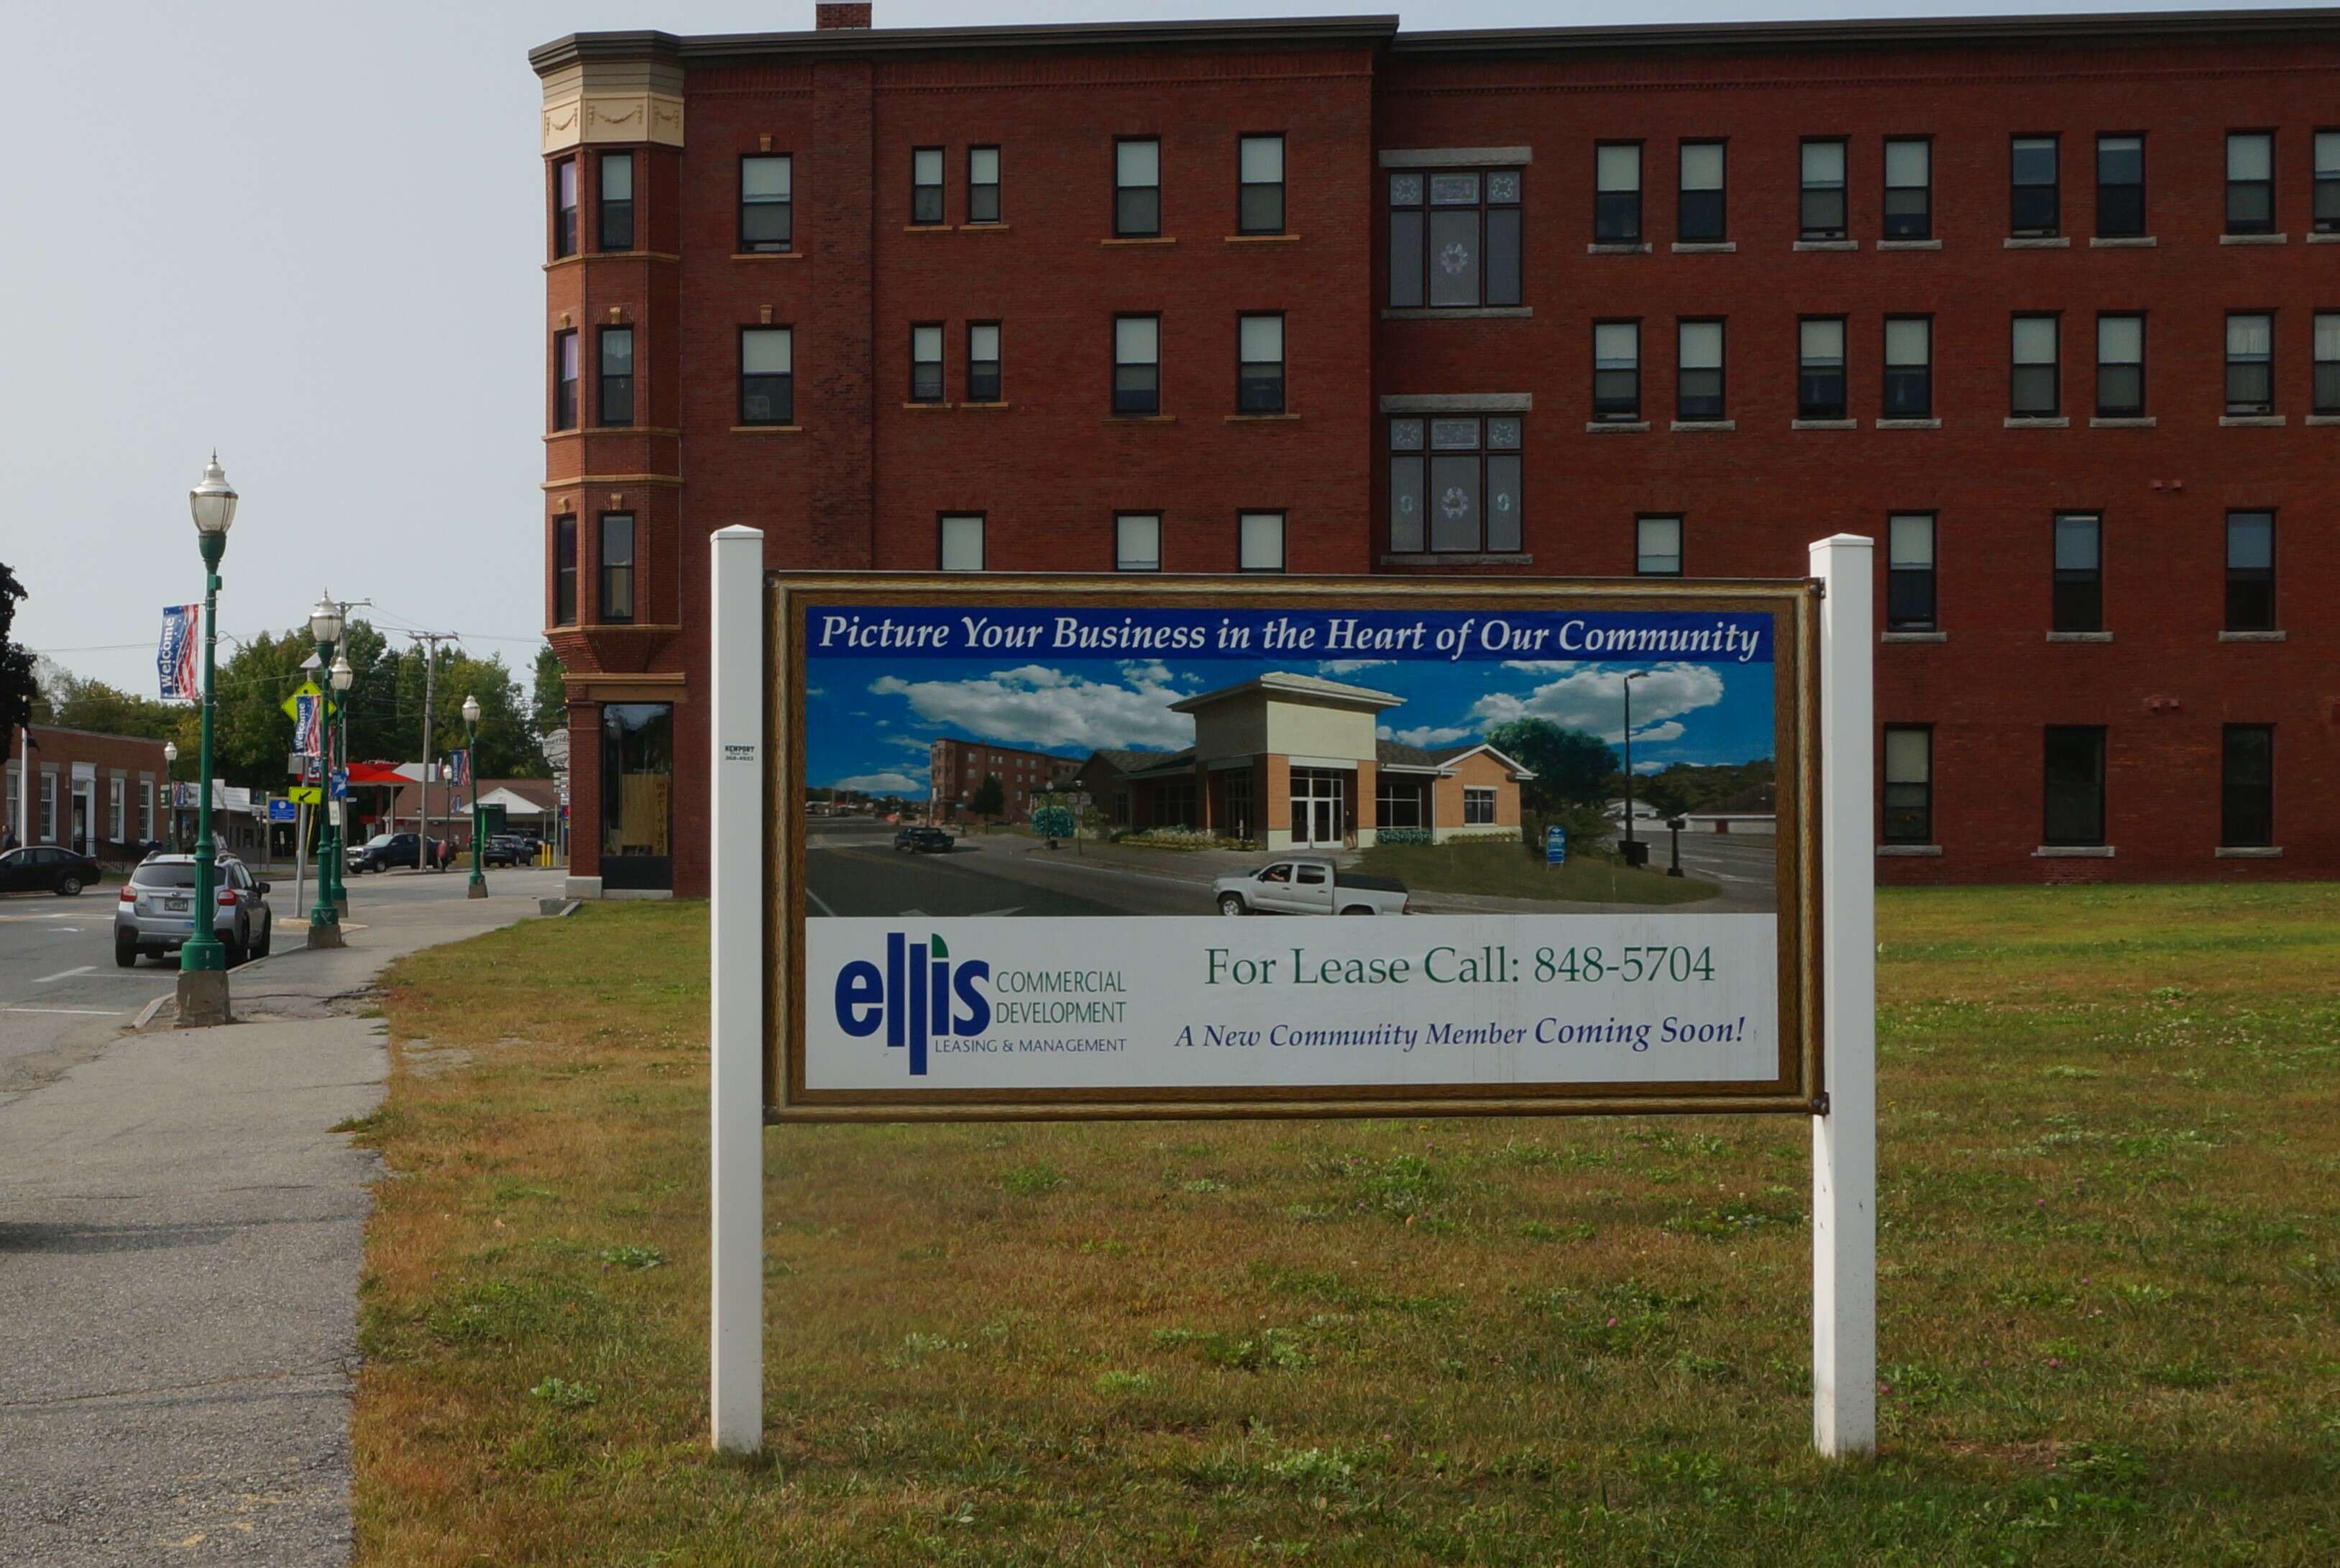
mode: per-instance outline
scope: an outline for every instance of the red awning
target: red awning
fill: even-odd
[[[349,780],[352,785],[383,785],[394,787],[412,782],[412,780],[399,773],[393,765],[375,762],[353,761],[348,767]]]

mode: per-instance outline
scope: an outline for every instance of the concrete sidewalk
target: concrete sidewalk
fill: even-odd
[[[535,915],[534,893],[557,890],[559,873],[545,872],[542,889],[506,877],[491,900],[468,901],[452,878],[445,893],[369,908],[345,949],[312,953],[291,945],[233,975],[235,1027],[129,1034],[0,1110],[0,1563],[60,1568],[174,1561],[312,1565],[346,1563],[351,1549],[349,1402],[355,1363],[355,1294],[376,1158],[329,1129],[379,1105],[388,1064],[381,1023],[366,1017],[368,985],[392,957]]]

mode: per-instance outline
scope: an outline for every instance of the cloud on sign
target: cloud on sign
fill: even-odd
[[[1469,727],[1422,726],[1405,729],[1393,729],[1386,725],[1377,729],[1378,737],[1414,747],[1432,748],[1448,745],[1471,736],[1476,732]]]
[[[834,780],[830,788],[844,790],[854,790],[876,794],[925,794],[929,781],[896,771],[884,771],[847,777]]]
[[[1624,739],[1621,670],[1580,665],[1523,696],[1504,692],[1489,693],[1473,704],[1469,715],[1490,726],[1524,718],[1538,718],[1597,735],[1613,744]],[[1632,708],[1637,719],[1655,729],[1664,721],[1719,703],[1724,695],[1724,680],[1712,668],[1701,664],[1674,663],[1651,666],[1646,678],[1633,683]]]
[[[1345,676],[1371,669],[1393,665],[1396,661],[1393,660],[1363,659],[1356,660],[1319,660],[1319,670],[1327,676]]]
[[[1167,704],[1183,695],[1172,683],[1171,672],[1158,660],[1125,662],[1120,682],[1097,681],[1041,665],[1026,665],[968,680],[907,681],[888,675],[868,688],[873,695],[902,697],[921,720],[951,726],[978,738],[1035,748],[1175,749],[1193,744],[1193,721],[1188,716],[1169,711]]]

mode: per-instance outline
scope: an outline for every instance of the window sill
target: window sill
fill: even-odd
[[[2287,422],[2287,416],[2278,415],[2263,415],[2241,416],[2226,415],[2220,418],[2218,422],[2221,428],[2276,428],[2284,426]]]
[[[806,252],[791,250],[781,252],[733,253],[730,259],[737,261],[761,262],[800,261],[805,259]]]
[[[2221,847],[2214,849],[2214,858],[2225,859],[2276,859],[2283,858],[2284,850],[2279,847]]]
[[[1896,251],[1941,251],[1944,243],[1938,238],[1929,239],[1879,240],[1875,247],[1879,252]]]
[[[1798,419],[1791,421],[1790,431],[1851,431],[1859,429],[1859,421],[1856,419],[1820,420],[1817,419]]]
[[[1499,307],[1399,307],[1384,308],[1380,314],[1385,320],[1518,319],[1532,318],[1533,313],[1532,308],[1524,306]]]
[[[1384,553],[1379,559],[1380,565],[1390,566],[1502,566],[1532,564],[1533,556],[1521,553],[1418,552],[1414,553]]]
[[[2053,643],[2111,643],[2114,635],[2108,631],[2064,631],[2051,630],[2045,633],[2045,640]]]
[[[1682,254],[1705,254],[1735,253],[1738,248],[1735,242],[1676,242],[1670,245],[1671,253]]]
[[[2157,248],[2157,236],[2096,236],[2090,238],[2088,244],[2091,249],[2133,249]]]
[[[1793,243],[1792,251],[1800,253],[1820,252],[1855,252],[1860,248],[1859,242],[1844,239],[1840,240],[1800,240]]]
[[[2032,858],[2114,858],[2116,854],[2115,847],[2106,845],[2102,846],[2041,846],[2035,849]]]
[[[2312,427],[2328,427],[2340,426],[2340,414],[2312,414],[2305,417],[2303,422],[2305,425]]]
[[[1296,233],[1276,233],[1242,234],[1223,237],[1223,243],[1232,245],[1253,244],[1287,244],[1299,243],[1302,236]]]
[[[1223,416],[1223,422],[1230,423],[1263,423],[1296,422],[1302,417],[1295,412],[1285,412],[1274,413],[1240,413]]]
[[[1002,221],[994,222],[969,222],[960,225],[961,231],[974,233],[1006,232],[1012,228],[1008,223]]]
[[[731,434],[791,434],[801,433],[803,427],[797,424],[766,425],[736,425],[729,427]]]
[[[2092,417],[2088,422],[2090,429],[2152,429],[2157,427],[2157,422],[2155,416],[2119,416],[2116,417]]]
[[[924,224],[912,223],[903,225],[902,232],[906,233],[927,233],[954,232],[956,226],[947,223]]]
[[[1940,858],[1943,852],[1939,845],[1896,844],[1879,844],[1874,849],[1877,858]]]
[[[2003,428],[2010,430],[2038,429],[2065,429],[2069,427],[2069,418],[2065,416],[2049,417],[2011,416],[2003,420]]]
[[[1873,428],[1879,430],[1937,430],[1941,428],[1942,422],[1939,418],[1909,419],[1890,419],[1881,418],[1873,422]]]
[[[633,425],[572,428],[549,432],[542,439],[548,442],[591,436],[620,435],[640,435],[662,437],[678,437],[682,433],[679,428]]]
[[[2218,634],[2218,641],[2236,643],[2280,643],[2287,640],[2287,631],[2276,630],[2221,630]]]
[[[955,406],[951,402],[938,400],[923,400],[921,401],[906,401],[901,406],[907,412],[938,411],[948,410]]]
[[[671,634],[680,630],[679,623],[618,622],[575,623],[553,629],[560,631],[600,634],[613,633],[643,633]]]
[[[993,401],[991,402],[963,402],[957,406],[963,411],[996,411],[1007,410],[1013,406],[1011,402],[1005,401]]]
[[[1670,425],[1670,430],[1674,432],[1730,432],[1736,430],[1735,421],[1674,421]]]
[[[2003,239],[2003,248],[2008,250],[2033,250],[2068,249],[2071,244],[2071,236],[2021,236]]]
[[[1889,644],[1934,644],[1946,643],[1948,640],[1947,632],[1939,630],[1925,631],[1911,630],[1900,631],[1889,630],[1880,634],[1879,642]]]
[[[1593,421],[1586,422],[1585,429],[1586,433],[1648,433],[1651,427],[1648,421],[1630,422],[1608,422]]]
[[[1163,247],[1174,246],[1177,242],[1175,237],[1158,236],[1144,236],[1122,237],[1117,236],[1099,239],[1100,247],[1114,248]]]
[[[572,266],[590,260],[678,262],[680,257],[671,253],[636,250],[611,252],[580,252],[543,263],[543,270],[549,272]]]
[[[2312,232],[2304,235],[2304,243],[2310,244],[2340,244],[2340,232]]]
[[[1136,415],[1109,414],[1100,422],[1107,426],[1167,425],[1175,422],[1176,416],[1157,413],[1150,415]]]
[[[1652,243],[1643,242],[1621,243],[1594,243],[1586,244],[1587,255],[1621,255],[1651,253]]]
[[[2223,246],[2264,246],[2286,244],[2289,237],[2287,233],[2221,233],[2218,243]]]

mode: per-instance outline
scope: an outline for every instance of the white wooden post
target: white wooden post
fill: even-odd
[[[1810,546],[1811,575],[1823,584],[1819,644],[1820,834],[1826,1114],[1813,1116],[1813,1428],[1815,1446],[1826,1457],[1872,1454],[1876,1448],[1876,1189],[1875,930],[1873,807],[1873,543],[1869,539],[1839,534]]]
[[[766,831],[762,794],[764,755],[763,533],[736,525],[715,531],[711,540],[709,742],[710,816],[711,1270],[710,1361],[711,1441],[717,1450],[745,1454],[761,1450],[763,1424],[762,1181],[764,1019],[760,940]]]

